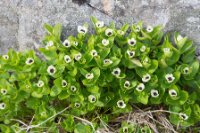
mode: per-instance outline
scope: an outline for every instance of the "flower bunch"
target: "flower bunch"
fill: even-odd
[[[179,33],[175,32],[174,37],[174,44],[169,38],[169,34],[163,36],[162,26],[153,27],[149,26],[144,27],[141,22],[131,25],[125,24],[119,29],[115,28],[115,24],[111,23],[108,27],[102,22],[93,17],[91,19],[94,26],[95,34],[88,34],[88,25],[78,26],[77,31],[77,36],[69,36],[61,40],[61,25],[58,24],[53,27],[47,24],[43,25],[48,32],[42,41],[45,46],[38,49],[42,53],[43,57],[37,56],[34,51],[20,52],[9,50],[8,54],[0,56],[0,88],[1,92],[0,101],[0,121],[4,123],[0,125],[2,131],[12,130],[17,131],[21,128],[18,123],[11,121],[11,119],[29,119],[36,124],[50,117],[68,106],[69,108],[64,114],[56,117],[60,122],[50,121],[44,124],[49,127],[48,132],[58,132],[60,125],[63,130],[70,132],[82,129],[88,132],[92,132],[92,128],[80,123],[75,123],[73,116],[87,116],[95,123],[99,122],[94,118],[96,114],[100,114],[102,118],[107,118],[107,122],[114,116],[132,111],[132,104],[153,105],[162,105],[170,111],[178,113],[169,115],[171,122],[176,125],[187,126],[193,125],[200,120],[200,109],[198,101],[200,100],[198,96],[200,87],[200,79],[199,62],[195,56],[195,47],[187,37],[182,37]],[[122,128],[122,132],[127,132],[129,127]],[[40,129],[32,129],[34,132]],[[100,127],[97,123],[95,128]],[[34,116],[34,119],[30,119]]]

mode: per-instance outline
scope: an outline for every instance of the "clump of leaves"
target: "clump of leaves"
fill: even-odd
[[[132,104],[139,105],[159,105],[171,112],[169,116],[170,121],[175,125],[186,127],[193,125],[200,121],[199,93],[200,95],[200,79],[199,62],[195,56],[195,47],[187,37],[183,37],[177,32],[174,33],[174,40],[170,42],[170,34],[163,35],[162,26],[158,26],[154,27],[150,26],[143,27],[142,22],[130,26],[127,24],[123,25],[120,29],[116,29],[114,22],[107,26],[102,22],[93,17],[91,19],[94,26],[95,34],[88,34],[88,25],[78,26],[78,34],[75,36],[69,36],[62,40],[60,39],[61,33],[61,25],[58,24],[53,27],[47,24],[44,25],[47,33],[43,41],[44,47],[38,48],[44,57],[44,60],[36,55],[34,51],[18,52],[9,49],[8,54],[0,56],[0,87],[1,91],[0,102],[0,127],[3,132],[25,131],[72,132],[78,133],[83,132],[93,132],[102,126],[101,121],[107,123],[113,118],[118,116],[123,113],[132,112]],[[135,126],[123,122],[120,132],[133,131]],[[137,130],[139,132],[150,132],[149,127],[145,127]]]

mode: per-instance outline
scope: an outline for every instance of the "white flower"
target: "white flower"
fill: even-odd
[[[105,39],[103,39],[102,42],[103,45],[105,46],[109,45],[109,40]]]
[[[117,103],[118,108],[122,108],[122,109],[126,107],[126,105],[123,100],[119,100]]]
[[[25,86],[27,89],[31,87],[28,85]]]
[[[151,92],[151,96],[155,98],[159,96],[159,94],[158,90],[152,89]]]
[[[76,40],[74,43],[74,46],[78,46],[78,42]]]
[[[189,67],[185,67],[183,70],[184,74],[188,74],[189,70]]]
[[[77,90],[76,86],[71,86],[70,89],[73,93],[74,92]]]
[[[95,24],[97,28],[102,28],[104,26],[104,22],[102,21],[97,21],[99,22],[95,22],[97,23]]]
[[[54,75],[56,73],[56,69],[53,65],[49,65],[51,66],[48,66],[47,71],[50,75]]]
[[[120,35],[124,35],[125,34],[124,31],[120,30],[119,30],[116,32]]]
[[[41,80],[39,80],[37,84],[37,88],[38,86],[40,88],[44,86],[44,82]]]
[[[113,30],[109,28],[105,30],[105,35],[108,36],[112,36],[113,34]]]
[[[112,60],[108,59],[104,59],[103,63],[106,64],[112,64],[114,62]]]
[[[128,127],[123,127],[122,131],[123,129],[123,133],[128,133],[129,131],[128,132]]]
[[[79,108],[81,106],[80,103],[76,102],[75,101],[74,107]]]
[[[147,47],[143,45],[140,49],[141,52],[145,52],[146,48]]]
[[[6,95],[7,94],[7,90],[5,89],[1,89],[1,93],[2,95]]]
[[[130,86],[130,81],[125,81],[124,86],[124,88],[129,88]]]
[[[143,63],[148,63],[149,60],[147,56],[143,61]]]
[[[48,49],[54,45],[53,41],[50,41],[46,43],[48,44],[44,47],[47,49]]]
[[[28,65],[32,65],[34,63],[34,59],[32,58],[27,58],[25,63]]]
[[[136,45],[136,41],[135,38],[130,38],[132,39],[128,39],[128,44],[131,46],[135,46]]]
[[[70,41],[66,39],[63,43],[63,46],[67,48],[71,47]]]
[[[165,54],[171,53],[170,52],[170,48],[163,48],[164,55]]]
[[[148,74],[145,74],[142,78],[143,83],[144,82],[148,82],[151,78],[150,74],[146,73]]]
[[[0,103],[0,110],[1,110],[5,109],[6,105],[5,103]]]
[[[93,57],[96,57],[98,54],[96,50],[93,50],[90,52]]]
[[[71,61],[71,57],[69,55],[65,55],[64,57],[64,61],[67,63],[70,63]]]
[[[188,116],[184,113],[179,113],[179,115],[180,119],[185,120],[189,119],[188,118]]]
[[[143,91],[145,89],[145,85],[143,83],[139,83],[141,84],[137,85],[136,90],[139,92]]]
[[[114,70],[113,68],[112,74],[117,77],[120,76],[121,71],[120,68],[115,68]]]
[[[84,26],[78,26],[78,30],[77,28],[78,32],[78,33],[85,34],[87,33],[88,29]]]
[[[93,79],[94,78],[94,74],[92,73],[88,73],[85,75],[86,79]]]
[[[177,94],[176,90],[172,89],[169,90],[169,95],[172,97],[176,97],[177,95]]]
[[[149,33],[153,31],[153,27],[151,26],[147,26],[146,30],[148,31],[146,32],[150,32]]]
[[[83,54],[79,53],[75,55],[75,60],[79,61],[82,57],[82,55]]]
[[[141,29],[139,25],[137,25],[135,30],[136,32],[140,32]]]
[[[67,86],[68,84],[66,80],[62,80],[62,86],[63,88]]]
[[[129,56],[131,58],[135,56],[135,51],[133,51],[127,50],[127,53]]]
[[[4,60],[8,60],[9,58],[9,56],[8,55],[4,55],[2,56]]]
[[[174,78],[173,74],[166,74],[165,76],[165,80],[166,79],[168,83],[172,83],[174,81],[175,77]]]
[[[92,103],[96,102],[96,97],[93,95],[89,95],[88,98],[89,102]]]
[[[180,41],[184,38],[180,35],[177,36],[177,41]]]

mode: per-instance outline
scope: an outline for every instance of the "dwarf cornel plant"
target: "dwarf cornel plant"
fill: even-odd
[[[103,22],[91,17],[95,33],[88,33],[88,25],[78,26],[78,34],[75,36],[69,36],[61,40],[61,25],[58,24],[53,27],[47,24],[44,25],[47,32],[43,41],[44,47],[39,48],[41,55],[36,55],[34,51],[18,52],[10,49],[8,53],[0,56],[0,88],[1,92],[0,97],[0,125],[1,131],[6,133],[13,132],[43,131],[54,132],[92,133],[100,127],[98,116],[106,123],[118,116],[132,111],[132,105],[153,106],[161,106],[170,112],[169,117],[171,123],[184,127],[191,126],[199,122],[200,118],[199,96],[200,94],[200,79],[199,62],[195,55],[195,47],[187,37],[182,37],[177,31],[173,35],[173,40],[169,33],[163,35],[162,26],[149,26],[143,27],[142,22],[130,26],[127,24],[123,25],[120,29],[116,29],[113,22],[109,26],[105,26]],[[125,124],[126,128],[121,129],[120,132],[137,132],[134,128],[130,129],[130,126]],[[149,128],[144,126],[145,131],[151,132]],[[89,121],[85,120],[86,117]]]

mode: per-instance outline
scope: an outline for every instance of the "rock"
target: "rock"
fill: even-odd
[[[131,24],[137,22],[141,20],[147,25],[154,25],[161,24],[165,26],[165,31],[179,31],[183,36],[187,36],[194,41],[200,50],[200,1],[198,0],[129,0],[0,0],[0,53],[6,53],[10,47],[21,51],[28,49],[34,49],[42,45],[41,41],[45,33],[43,27],[43,23],[51,23],[49,24],[61,23],[64,29],[63,38],[67,37],[68,35],[77,33],[77,25],[81,25],[85,22],[88,22],[91,26],[90,16],[94,16],[103,21],[107,24],[112,21],[117,22],[117,27],[127,22]],[[196,54],[200,54],[199,49]]]

